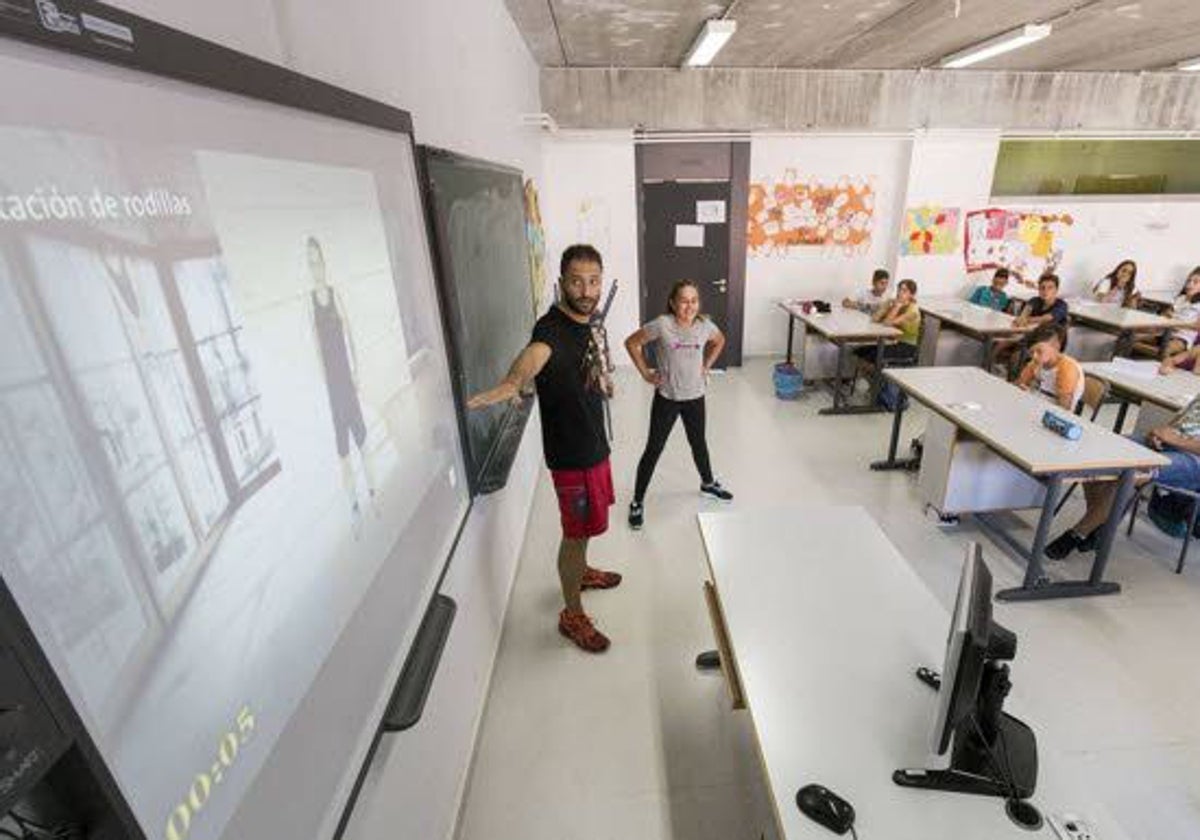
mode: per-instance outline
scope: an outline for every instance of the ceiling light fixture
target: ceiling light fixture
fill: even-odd
[[[1200,58],[1194,58],[1179,62],[1176,67],[1177,70],[1191,72],[1196,71],[1200,71]]]
[[[966,67],[994,57],[1032,44],[1049,36],[1052,28],[1050,24],[1027,24],[1020,28],[995,37],[943,58],[940,62],[940,67],[947,69],[956,69]]]
[[[737,26],[736,21],[724,19],[706,21],[704,26],[689,50],[684,60],[684,66],[693,67],[705,66],[711,63],[714,58],[736,31]]]

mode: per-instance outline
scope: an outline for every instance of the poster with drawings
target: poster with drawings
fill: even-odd
[[[964,245],[964,257],[967,270],[974,271],[1005,267],[1023,279],[1033,280],[1045,273],[1054,272],[1063,260],[1063,250],[1060,239],[1065,230],[1074,224],[1074,218],[1070,213],[1048,214],[1010,210],[999,207],[968,212]]]

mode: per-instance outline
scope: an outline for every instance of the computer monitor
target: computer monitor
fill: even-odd
[[[893,777],[898,785],[1002,797],[1013,801],[1032,797],[1037,783],[1037,752],[1035,735],[1027,725],[1003,712],[1004,700],[1011,688],[1008,664],[1016,655],[1016,636],[992,620],[992,579],[978,544],[970,543],[962,570],[938,693],[938,711],[931,735],[932,752],[939,756],[951,753],[948,769],[897,770]],[[917,675],[933,685],[938,685],[923,668]]]

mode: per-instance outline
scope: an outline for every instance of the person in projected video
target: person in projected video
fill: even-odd
[[[343,485],[350,504],[355,538],[359,535],[362,514],[357,478],[351,456],[351,440],[354,445],[370,502],[374,503],[376,487],[363,446],[366,439],[366,431],[356,377],[357,362],[352,332],[346,324],[345,309],[337,290],[329,283],[327,267],[322,246],[314,236],[307,239],[307,259],[312,282],[311,299],[313,327],[322,362],[324,378],[328,394]]]

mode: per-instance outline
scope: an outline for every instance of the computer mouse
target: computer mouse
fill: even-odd
[[[811,819],[839,835],[845,834],[854,825],[855,815],[854,808],[845,800],[820,784],[810,784],[801,788],[796,795],[796,803],[800,810]]]

